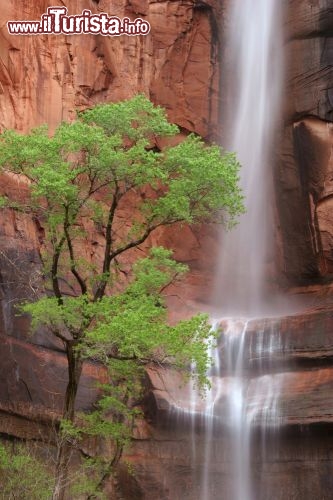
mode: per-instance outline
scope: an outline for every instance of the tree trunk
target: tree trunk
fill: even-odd
[[[74,423],[75,411],[75,406],[77,393],[81,375],[83,362],[80,353],[75,349],[76,341],[71,341],[66,343],[66,351],[68,363],[68,382],[66,390],[65,400],[63,414],[63,419]],[[72,449],[72,445],[66,437],[63,438],[59,433],[60,441],[58,445],[57,461],[56,465],[55,482],[52,498],[52,500],[64,500],[68,481],[68,470]]]

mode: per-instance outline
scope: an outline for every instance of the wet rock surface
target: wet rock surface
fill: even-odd
[[[254,450],[252,462],[252,483],[256,500],[292,500],[300,498],[311,500],[315,498],[330,500],[332,495],[332,464],[331,427],[321,426],[314,431],[307,429],[287,431],[278,436],[270,435],[270,446],[266,449],[265,458],[262,453],[262,436],[254,436],[253,441]],[[198,448],[196,458],[191,461],[191,443],[184,430],[178,432],[170,426],[168,432],[162,430],[152,443],[135,443],[130,458],[134,464],[135,476],[123,491],[130,492],[126,498],[133,498],[155,500],[156,494],[165,500],[187,500],[200,499],[202,492],[202,484],[205,459],[203,452],[205,445],[202,441]],[[230,442],[221,435],[218,440],[215,435],[208,445],[212,451],[214,458],[209,485],[212,498],[227,500],[234,500],[231,494],[232,482],[242,480],[239,476],[235,478],[231,475],[230,454]],[[200,435],[196,438],[200,441]]]
[[[278,391],[279,420],[278,425],[299,425],[320,423],[324,422],[333,424],[333,308],[323,310],[309,311],[298,315],[286,317],[251,320],[247,323],[243,349],[243,375],[248,381],[248,405],[258,408],[260,421],[260,407],[264,406],[264,399],[270,385]],[[199,419],[205,408],[205,399],[193,395],[192,387],[185,383],[181,374],[167,369],[150,369],[148,372],[154,397],[155,412],[166,415],[170,412],[179,412],[191,418],[191,414],[196,413]],[[218,346],[220,363],[219,371],[211,370],[214,401],[222,422],[227,413],[227,395],[232,388],[229,381],[230,374],[227,356],[231,354],[226,350],[227,321],[221,321],[221,335]]]
[[[283,266],[282,273],[293,284],[306,284],[331,278],[332,226],[332,216],[328,212],[330,194],[329,189],[330,179],[332,175],[331,155],[332,143],[331,123],[333,119],[332,95],[333,89],[333,40],[332,36],[333,22],[333,5],[331,0],[289,0],[286,12],[286,63],[284,113],[285,130],[275,146],[279,149],[275,178],[281,239],[281,249]]]

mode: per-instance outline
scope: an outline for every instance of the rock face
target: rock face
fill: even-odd
[[[285,426],[292,425],[298,426],[323,423],[333,424],[333,370],[332,366],[333,352],[333,312],[332,307],[323,309],[308,311],[292,316],[253,320],[247,323],[243,347],[244,358],[242,375],[248,380],[248,396],[252,409],[262,404],[261,398],[266,396],[257,391],[255,385],[260,380],[256,377],[262,377],[262,381],[269,383],[269,377],[277,379],[279,390],[279,425]],[[159,370],[151,368],[148,372],[152,387],[156,411],[166,415],[175,412],[189,412],[190,416],[194,411],[200,414],[204,408],[204,399],[197,397],[194,404],[189,384],[184,384],[181,374],[167,369]],[[230,389],[234,389],[229,383],[230,374],[227,370],[227,351],[226,347],[227,327],[224,320],[221,324],[221,337],[218,344],[220,363],[219,373],[212,372],[213,397],[216,398],[215,406],[222,421],[228,413],[226,402]],[[218,377],[221,381],[216,388]]]
[[[125,99],[139,92],[143,92],[168,110],[170,118],[186,130],[194,130],[204,136],[212,134],[217,123],[219,71],[216,64],[218,56],[217,19],[209,3],[192,1],[188,2],[176,1],[155,2],[151,1],[105,1],[79,0],[63,2],[71,16],[80,14],[83,9],[89,9],[94,13],[107,12],[112,15],[134,19],[141,16],[151,23],[151,33],[147,36],[104,37],[100,36],[13,36],[8,34],[6,24],[7,20],[39,20],[41,16],[52,3],[42,0],[27,3],[23,1],[9,1],[0,14],[1,28],[0,80],[1,84],[0,107],[0,126],[25,130],[47,122],[52,129],[62,120],[74,118],[77,110],[105,101]]]
[[[278,500],[302,498],[308,500],[316,498],[330,500],[332,495],[332,451],[327,442],[329,429],[324,427],[314,434],[294,429],[279,436],[279,440],[270,439],[271,447],[266,449],[265,461],[263,465],[259,437],[255,445],[252,467],[254,471],[253,481],[256,485],[255,500]],[[181,431],[174,428],[170,431],[173,422],[169,422],[169,429],[160,429],[151,446],[148,442],[133,444],[131,460],[135,463],[135,481],[127,483],[122,493],[127,498],[153,500],[157,497],[166,500],[187,500],[200,499],[202,493],[201,484],[205,462],[202,452],[204,444],[200,447],[194,464],[187,459],[191,449],[190,442],[185,440],[185,428]],[[216,458],[210,470],[210,478],[211,498],[233,500],[231,493],[231,481],[240,481],[242,477],[233,478],[230,466],[230,441],[214,435],[208,444]]]
[[[333,418],[332,320],[333,312],[331,307],[309,311],[299,315],[248,321],[243,347],[244,357],[242,376],[246,385],[245,402],[248,418],[252,418],[250,473],[253,497],[260,500],[302,497],[306,499],[321,498],[328,500],[331,496],[332,457],[330,440],[326,438],[332,430]],[[149,416],[154,424],[152,428],[152,447],[146,442],[135,442],[131,456],[135,469],[136,487],[145,493],[144,498],[153,499],[156,491],[163,498],[181,499],[202,498],[203,492],[210,498],[234,500],[232,484],[245,479],[235,475],[232,454],[237,437],[228,430],[230,411],[230,390],[235,390],[235,386],[230,381],[230,372],[225,372],[226,334],[222,334],[219,344],[220,372],[213,371],[211,378],[215,419],[211,419],[205,411],[205,401],[193,395],[193,389],[185,384],[180,374],[170,370],[150,369],[149,374],[152,387],[152,396]],[[270,413],[274,396],[278,397],[278,413]],[[276,417],[274,426],[268,427],[269,418]],[[226,325],[221,323],[222,332],[226,330]],[[246,444],[242,452],[246,454]]]
[[[51,131],[63,120],[73,120],[77,111],[101,102],[118,101],[142,91],[157,103],[166,106],[170,119],[187,131],[195,131],[206,137],[214,135],[217,123],[219,71],[217,65],[219,39],[216,32],[216,15],[209,4],[193,2],[154,2],[120,1],[114,2],[81,0],[65,3],[70,14],[80,14],[83,9],[89,9],[94,13],[105,12],[122,18],[127,16],[133,19],[140,16],[150,21],[151,27],[149,36],[120,37],[86,36],[13,36],[8,34],[6,22],[10,20],[37,20],[53,2],[44,1],[26,2],[7,2],[0,15],[0,129],[13,128],[23,132],[47,122]],[[25,215],[9,211],[2,211],[0,223],[2,297],[1,334],[7,347],[1,351],[3,381],[0,391],[0,399],[12,403],[29,402],[34,405],[50,403],[39,392],[39,374],[32,377],[28,370],[29,362],[23,362],[23,347],[5,338],[10,335],[23,342],[27,337],[28,321],[17,317],[13,304],[36,293],[39,276],[38,261],[39,248],[43,238],[43,227]],[[161,231],[153,235],[150,243],[167,245],[176,248],[175,258],[192,264],[192,271],[179,293],[189,301],[201,299],[209,285],[209,275],[202,269],[211,267],[213,262],[203,258],[205,245],[216,246],[209,229],[176,229],[172,231]],[[2,175],[0,186],[1,194],[6,194],[22,200],[26,194],[25,182]],[[53,353],[60,347],[42,333],[28,341],[44,347],[44,357],[54,356],[52,362],[57,367],[62,357]],[[178,291],[174,290],[169,300],[176,318],[182,308],[176,298]],[[38,363],[43,364],[38,349],[32,352],[28,344],[27,351],[32,357],[31,362],[38,372]],[[182,231],[183,246],[175,245]],[[84,251],[94,252],[88,241]],[[129,217],[133,207],[128,207],[124,217]],[[13,374],[6,382],[5,373]]]
[[[53,2],[42,0],[31,2],[7,2],[0,14],[0,131],[10,127],[23,132],[47,122],[52,132],[61,121],[75,118],[76,111],[98,103],[122,100],[142,91],[157,104],[165,105],[170,120],[177,123],[184,133],[194,131],[208,138],[217,136],[219,72],[219,39],[216,27],[219,9],[213,10],[213,2],[153,1],[120,0],[109,2],[101,0],[82,0],[61,2],[68,7],[69,14],[80,14],[83,9],[90,9],[93,13],[105,11],[119,17],[143,17],[151,23],[151,33],[147,36],[110,38],[101,36],[9,36],[6,25],[7,20],[37,20]],[[41,331],[32,337],[28,336],[29,318],[17,316],[16,304],[37,294],[40,281],[39,252],[43,237],[43,229],[38,222],[21,213],[8,210],[1,211],[0,228],[0,297],[1,301],[0,320],[1,349],[0,354],[0,434],[31,439],[48,434],[53,419],[61,410],[66,379],[66,361],[60,345]],[[183,314],[181,304],[205,299],[209,284],[216,238],[209,228],[188,228],[157,232],[151,238],[150,244],[162,244],[175,248],[175,257],[179,260],[191,264],[191,272],[184,283],[170,293],[169,301],[174,318]],[[104,375],[98,367],[88,363],[84,369],[78,402],[79,407],[88,408],[96,397],[95,381],[103,379]],[[0,192],[22,201],[26,195],[26,186],[23,180],[3,175],[0,180]],[[122,217],[129,218],[133,206],[128,206]],[[91,253],[91,242],[86,242],[83,251]],[[210,250],[209,258],[205,252],[207,246]]]
[[[333,39],[331,35],[333,23],[333,3],[329,0],[290,0],[286,23],[286,45],[287,63],[284,118],[286,125],[279,149],[280,157],[276,171],[276,183],[280,224],[283,244],[283,271],[288,280],[296,284],[304,284],[331,278],[332,268],[331,262],[332,244],[332,219],[328,212],[330,204],[332,166],[331,162],[333,103]]]
[[[79,14],[84,9],[132,18],[143,17],[151,23],[151,32],[148,37],[58,36],[9,36],[6,26],[7,20],[38,19],[53,2],[38,0],[32,2],[8,0],[0,12],[0,129],[15,128],[21,132],[47,122],[52,131],[61,120],[74,119],[76,111],[101,102],[116,101],[144,91],[154,102],[166,107],[170,120],[176,122],[184,132],[194,131],[208,138],[218,137],[223,26],[221,20],[227,1],[137,0],[63,0],[70,14]],[[333,271],[332,177],[333,103],[333,0],[286,0],[286,50],[288,54],[284,110],[285,131],[277,141],[278,159],[275,173],[280,271],[279,279],[283,284],[310,285],[332,280]],[[273,327],[280,334],[283,349],[269,368],[285,376],[282,404],[286,428],[266,451],[266,461],[261,455],[259,437],[253,467],[253,474],[259,486],[256,499],[331,499],[333,458],[327,432],[331,433],[333,420],[332,308],[300,315],[250,324],[249,343]],[[34,294],[40,279],[38,253],[43,237],[43,227],[23,214],[7,211],[0,218],[0,338],[0,434],[32,439],[47,430],[47,423],[60,410],[65,379],[65,361],[59,345],[41,332],[28,339],[28,318],[16,317],[15,303]],[[134,465],[135,475],[130,477],[125,466],[119,469],[119,498],[134,499],[192,500],[200,497],[205,445],[199,446],[196,460],[191,462],[193,433],[203,441],[200,425],[189,431],[189,422],[177,420],[172,409],[180,398],[180,380],[176,373],[150,372],[151,395],[147,402],[147,421],[136,433],[134,444],[127,457]],[[175,258],[192,266],[188,279],[170,294],[169,302],[174,318],[184,314],[183,301],[190,308],[207,301],[211,284],[217,247],[216,233],[210,228],[177,228],[155,234],[150,243],[175,247]],[[210,447],[223,449],[214,466],[215,497],[228,499],[230,470],[229,444],[225,435],[213,436]],[[86,408],[94,399],[93,381],[104,376],[94,364],[86,364],[79,400],[80,407]],[[1,193],[11,193],[20,198],[25,196],[25,183],[2,175],[0,182]],[[253,359],[247,368],[251,375],[259,364],[265,370],[265,359]],[[327,294],[329,303],[331,289],[318,286],[316,297]]]

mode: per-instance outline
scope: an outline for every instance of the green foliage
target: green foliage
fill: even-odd
[[[167,323],[167,312],[161,290],[175,279],[186,271],[186,266],[176,263],[171,257],[171,251],[161,248],[153,248],[148,257],[140,260],[133,266],[134,278],[124,291],[110,296],[105,296],[100,300],[93,302],[85,295],[74,297],[64,297],[63,302],[60,306],[55,297],[43,297],[36,302],[26,304],[21,308],[32,315],[32,325],[34,329],[41,325],[47,326],[53,331],[60,331],[66,336],[73,334],[79,335],[84,327],[85,335],[77,346],[85,357],[98,360],[108,365],[112,359],[113,379],[122,364],[128,370],[124,361],[143,363],[152,362],[166,363],[181,367],[195,363],[197,367],[197,375],[201,384],[205,379],[205,373],[210,361],[206,350],[203,346],[208,345],[213,336],[206,315],[198,315],[172,326]],[[132,380],[129,375],[126,380]]]
[[[67,247],[61,242],[65,225],[75,251],[87,233],[76,234],[78,225],[83,218],[106,227],[109,222],[113,225],[119,212],[126,204],[128,199],[135,199],[137,209],[123,233],[112,232],[110,255],[113,266],[115,257],[126,251],[129,246],[142,243],[157,226],[176,223],[194,223],[212,221],[223,222],[232,227],[243,208],[243,198],[237,185],[239,165],[234,154],[221,151],[218,146],[208,146],[198,137],[191,135],[178,145],[159,151],[153,148],[153,141],[156,136],[176,135],[178,128],[168,123],[164,110],[154,106],[143,96],[139,95],[132,99],[121,103],[101,105],[80,114],[80,119],[73,123],[62,123],[53,136],[49,136],[47,129],[41,126],[25,136],[12,131],[5,131],[0,138],[0,164],[3,170],[26,175],[30,182],[31,195],[30,208],[47,230],[46,235],[54,250],[57,245]],[[86,271],[86,261],[76,262],[77,269],[87,282],[96,283]],[[69,248],[63,248],[59,265],[63,274],[67,265]],[[105,280],[105,275],[96,273],[95,279]],[[1,199],[0,209],[6,202]]]
[[[84,112],[80,114],[81,119],[88,124],[94,123],[96,125],[104,129],[108,136],[119,137],[122,142],[123,137],[136,142],[143,138],[149,138],[155,136],[173,136],[179,131],[177,126],[172,124],[168,123],[165,110],[159,106],[155,106],[143,95],[138,95],[129,100],[117,103],[98,105],[92,109]]]
[[[62,419],[60,422],[60,430],[59,434],[62,440],[63,439],[73,442],[77,442],[81,439],[82,435],[82,429],[77,426],[71,421],[67,419]]]
[[[51,495],[53,483],[53,478],[42,461],[36,457],[23,446],[16,446],[14,450],[11,446],[0,445],[0,498],[4,500],[16,499],[19,500],[43,499],[48,500]]]
[[[108,497],[103,492],[99,490],[99,483],[100,479],[105,473],[107,465],[105,460],[101,458],[91,459],[93,458],[86,458],[82,460],[81,465],[72,480],[70,486],[70,498],[74,499],[89,498],[96,500],[108,500]]]
[[[173,325],[168,324],[163,291],[186,272],[187,267],[174,261],[171,252],[162,248],[153,248],[148,256],[133,263],[130,275],[122,267],[122,257],[131,249],[139,248],[158,227],[179,224],[221,222],[231,227],[244,210],[242,195],[238,186],[239,165],[234,154],[222,151],[220,147],[206,145],[202,139],[192,134],[176,146],[166,147],[162,152],[156,148],[156,137],[176,136],[178,128],[167,121],[165,111],[140,95],[127,101],[97,106],[80,114],[74,123],[62,123],[51,137],[46,127],[40,127],[25,136],[6,130],[0,137],[0,165],[3,172],[26,177],[30,196],[22,207],[19,200],[0,197],[0,209],[9,207],[30,212],[44,229],[45,237],[41,254],[46,288],[53,292],[41,296],[36,302],[22,305],[22,310],[32,316],[32,330],[43,325],[63,342],[67,353],[69,373],[64,415],[59,432],[63,448],[57,466],[59,483],[64,482],[61,475],[68,466],[68,446],[73,446],[85,435],[109,437],[116,443],[116,456],[104,469],[103,476],[110,473],[121,454],[122,447],[129,441],[142,390],[141,381],[144,365],[148,363],[166,364],[185,369],[196,364],[198,386],[207,384],[205,375],[210,362],[206,347],[215,340],[206,315],[201,314]],[[101,388],[102,395],[93,412],[79,416],[75,414],[75,400],[83,361],[88,358],[102,363],[108,368],[110,383]],[[91,231],[97,234],[98,258],[87,259],[81,249],[83,241],[91,241]],[[96,483],[93,473],[84,484],[83,480],[76,488],[102,490],[104,480]],[[137,210],[130,212],[129,207],[134,205]],[[124,212],[128,216],[124,224]]]
[[[1,196],[0,197],[0,208],[5,208],[7,205],[7,197]]]

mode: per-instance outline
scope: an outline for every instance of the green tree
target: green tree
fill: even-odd
[[[63,418],[67,425],[74,424],[76,415],[75,403],[84,360],[90,356],[107,364],[117,383],[111,384],[111,393],[103,399],[99,419],[107,407],[113,409],[113,423],[127,424],[126,408],[131,397],[121,371],[131,370],[131,366],[139,367],[149,362],[171,363],[183,367],[195,361],[199,381],[203,383],[209,360],[202,343],[212,338],[206,316],[199,315],[173,326],[168,325],[162,291],[186,270],[184,266],[172,260],[170,252],[161,248],[152,249],[150,255],[133,266],[132,278],[122,279],[128,270],[122,269],[122,257],[132,249],[140,247],[157,228],[164,226],[210,222],[222,222],[231,227],[243,209],[243,199],[237,184],[239,166],[234,154],[224,152],[216,145],[207,146],[202,139],[192,134],[177,145],[160,150],[156,146],[156,138],[176,135],[179,129],[167,121],[165,111],[140,95],[130,100],[114,104],[100,105],[81,114],[74,123],[62,123],[51,137],[46,127],[37,128],[27,135],[5,130],[0,139],[0,164],[3,172],[26,176],[31,196],[24,205],[3,197],[0,206],[29,211],[44,229],[45,235],[41,256],[46,289],[52,291],[33,303],[25,305],[24,310],[31,314],[34,328],[42,324],[64,344],[68,362],[68,381],[64,402]],[[53,500],[63,499],[67,480],[71,443],[65,439],[59,449]],[[81,248],[83,239],[89,237],[92,223],[98,235],[98,257],[95,261],[85,258]],[[121,215],[129,203],[136,207],[129,220],[123,221]],[[118,439],[120,451],[122,441],[114,427],[108,431]],[[108,419],[102,419],[105,427]]]

